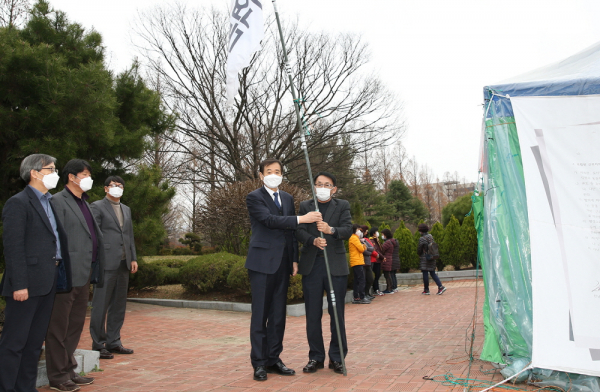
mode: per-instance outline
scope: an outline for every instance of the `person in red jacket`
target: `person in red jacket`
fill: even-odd
[[[372,269],[375,274],[373,284],[373,291],[374,295],[385,295],[380,291],[379,284],[379,280],[381,276],[382,272],[381,267],[384,258],[379,239],[378,227],[372,227],[370,231],[370,240],[374,248],[374,250],[371,256]]]

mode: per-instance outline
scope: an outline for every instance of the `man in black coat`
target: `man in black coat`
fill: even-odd
[[[296,216],[293,196],[278,189],[283,177],[281,162],[275,159],[267,159],[260,163],[260,178],[264,181],[264,186],[248,194],[246,202],[250,218],[252,234],[245,266],[248,270],[252,294],[252,310],[250,331],[251,349],[251,361],[254,368],[254,380],[263,381],[267,379],[267,373],[276,373],[282,375],[294,375],[295,371],[286,367],[279,357],[283,349],[282,343],[285,329],[287,293],[290,276],[297,273],[298,247],[293,232],[299,224],[321,221],[321,214],[313,211],[301,216]]]
[[[341,333],[344,358],[347,353],[347,347],[344,316],[345,300],[349,270],[343,241],[349,239],[352,234],[352,224],[349,203],[344,200],[331,198],[337,190],[335,176],[326,172],[320,172],[315,176],[314,181],[316,194],[319,204],[319,210],[323,216],[323,221],[312,224],[300,224],[296,231],[296,237],[303,244],[298,271],[302,276],[302,283],[305,302],[307,335],[309,346],[309,362],[302,370],[306,373],[312,373],[324,368],[325,352],[321,323],[323,312],[323,291],[327,292],[329,307],[331,338],[328,355],[329,359],[329,368],[338,373],[343,373],[341,352],[338,342],[329,284],[325,265],[324,252],[327,252]],[[299,214],[315,210],[314,200],[301,201]],[[320,238],[320,232],[325,234],[324,238]]]
[[[5,204],[2,212],[4,253],[6,266],[0,287],[0,293],[6,298],[5,321],[0,340],[0,391],[35,391],[39,356],[49,323],[56,290],[69,291],[71,287],[71,275],[67,242],[65,233],[50,203],[52,196],[48,191],[56,186],[59,177],[56,173],[55,158],[44,154],[34,154],[25,158],[21,163],[20,172],[21,177],[28,185],[23,191],[12,197]]]

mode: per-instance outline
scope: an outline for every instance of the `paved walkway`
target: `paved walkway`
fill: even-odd
[[[122,333],[125,346],[135,349],[135,354],[117,356],[112,360],[101,360],[102,372],[90,373],[97,379],[93,385],[82,387],[82,392],[107,391],[179,391],[183,392],[220,391],[288,391],[292,392],[319,391],[326,392],[365,391],[445,391],[451,389],[437,382],[424,380],[424,376],[441,375],[450,372],[455,376],[466,375],[468,364],[466,352],[468,348],[467,335],[473,315],[476,287],[472,281],[447,282],[448,291],[443,295],[422,296],[422,287],[412,287],[395,294],[379,297],[370,305],[346,304],[346,314],[349,351],[347,358],[348,376],[344,377],[327,369],[321,370],[314,374],[302,374],[302,368],[307,362],[308,346],[305,334],[305,317],[288,317],[282,359],[286,365],[296,370],[296,376],[286,377],[271,374],[266,382],[253,381],[250,361],[249,324],[251,315],[247,313],[194,309],[182,309],[130,303]],[[499,373],[488,374],[491,365],[477,360],[471,368],[471,378],[501,381]],[[480,313],[484,287],[478,287],[480,302],[478,307],[477,334],[475,351],[479,352],[483,336],[483,327]],[[85,349],[92,348],[87,324],[79,347]],[[325,312],[324,319],[324,331],[328,331],[329,318]],[[40,391],[50,391],[47,386]],[[329,341],[329,332],[324,341]]]

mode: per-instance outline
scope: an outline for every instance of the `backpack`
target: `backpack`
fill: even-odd
[[[439,250],[439,246],[438,245],[432,237],[432,241],[428,244],[427,250],[423,253],[425,253],[425,257],[427,261],[434,260],[436,260],[440,258]]]

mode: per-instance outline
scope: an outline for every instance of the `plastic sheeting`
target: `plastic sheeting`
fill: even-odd
[[[483,307],[485,336],[481,359],[511,365],[531,360],[532,346],[532,317],[531,272],[529,229],[524,178],[519,143],[510,96],[544,96],[600,94],[600,42],[560,62],[522,75],[497,85],[484,87],[485,112],[482,134],[482,146],[480,167],[483,177],[483,186],[480,190],[483,206],[479,220],[475,209],[481,262],[486,292],[485,302]],[[558,386],[566,390],[581,392],[600,392],[599,378],[538,369],[532,372],[530,380],[540,386]]]
[[[531,273],[528,222],[525,189],[520,151],[514,118],[496,117],[493,105],[489,109],[484,131],[484,146],[485,152],[483,165],[484,183],[484,205],[483,236],[479,240],[482,253],[481,261],[486,291],[486,299],[484,312],[486,337],[480,358],[493,362],[512,364],[514,358],[531,358],[532,336]],[[494,336],[489,338],[488,333]]]

